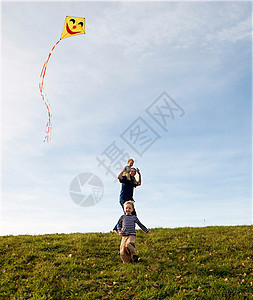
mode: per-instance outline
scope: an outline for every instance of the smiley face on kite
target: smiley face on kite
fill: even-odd
[[[65,22],[62,34],[61,39],[72,36],[85,33],[85,18],[71,17],[67,16]]]
[[[66,28],[67,32],[71,35],[78,34],[82,33],[82,31],[78,29],[82,29],[84,26],[84,22],[80,21],[77,25],[75,19],[72,18],[68,23],[66,21]],[[73,29],[70,29],[71,28]]]

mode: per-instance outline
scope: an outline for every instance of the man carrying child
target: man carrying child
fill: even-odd
[[[141,185],[141,175],[140,171],[135,169],[136,168],[131,167],[128,173],[126,171],[125,167],[121,173],[119,173],[118,178],[119,180],[122,184],[120,195],[120,203],[123,209],[123,207],[124,203],[129,200],[133,200],[134,202],[133,196],[133,192],[136,187]],[[138,179],[138,183],[135,178],[136,173],[138,173],[139,178]],[[136,215],[136,211],[134,210],[132,214],[135,215]]]

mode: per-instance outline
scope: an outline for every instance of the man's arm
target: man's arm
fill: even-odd
[[[124,169],[119,173],[118,178],[120,180],[124,179],[123,178],[122,174],[123,176],[123,173],[127,172],[126,171],[126,167],[124,167]]]
[[[139,170],[137,170],[138,176],[139,174],[138,185],[141,185],[141,174]]]

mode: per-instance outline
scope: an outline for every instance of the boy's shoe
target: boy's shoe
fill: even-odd
[[[133,255],[133,262],[136,263],[140,260],[139,256],[137,255]]]

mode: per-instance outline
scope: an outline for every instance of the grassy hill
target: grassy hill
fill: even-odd
[[[30,236],[0,236],[0,299],[128,299],[253,299],[253,226],[240,226],[218,227],[188,228],[165,229],[161,228],[153,229],[150,236],[138,230],[136,249],[142,261],[137,264],[122,264],[119,255],[119,248],[121,237],[113,233],[65,234],[57,234]]]

